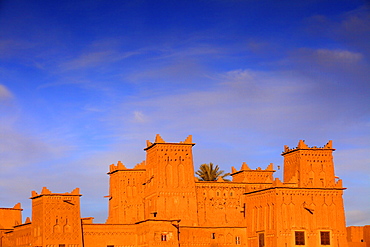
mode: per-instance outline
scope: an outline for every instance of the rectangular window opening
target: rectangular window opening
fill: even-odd
[[[241,244],[240,237],[238,236],[236,236],[235,241],[236,245],[240,245]]]
[[[161,241],[167,241],[167,234],[161,234]]]
[[[214,233],[212,233],[211,237],[212,239],[216,239],[216,234]]]
[[[265,247],[265,242],[264,233],[260,233],[259,236],[259,247]]]
[[[330,245],[330,232],[328,231],[321,231],[320,234],[321,241],[321,245]]]
[[[295,234],[295,245],[305,245],[305,235],[304,231],[296,231]]]

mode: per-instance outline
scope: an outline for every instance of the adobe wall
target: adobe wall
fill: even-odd
[[[0,230],[3,229],[12,229],[15,227],[14,226],[22,224],[22,211],[20,203],[18,203],[12,208],[0,208]]]
[[[144,187],[147,180],[145,166],[144,164],[140,164],[133,169],[128,169],[120,162],[116,166],[111,164],[109,175],[110,175],[109,202],[108,218],[106,222],[108,224],[132,224],[138,221],[144,220]]]
[[[216,246],[220,247],[227,246],[247,246],[247,239],[246,232],[244,227],[209,227],[205,228],[201,227],[180,227],[180,231],[181,233],[180,238],[180,242],[181,246]]]
[[[40,194],[39,194],[32,190],[32,220],[33,242],[33,246],[58,246],[62,244],[71,247],[77,247],[82,246],[82,235],[80,209],[80,196],[78,188],[69,193],[53,193],[44,186]]]
[[[137,246],[136,243],[137,243],[136,226],[134,225],[112,224],[82,224],[83,232],[83,238],[84,246],[89,247],[97,247],[113,245],[116,246]]]
[[[246,185],[242,183],[224,182],[212,182],[200,181],[196,183],[196,197],[198,209],[198,218],[199,226],[209,227],[220,226],[233,226],[237,227],[246,225],[246,216],[244,208],[245,207],[244,198],[244,194],[246,191]]]
[[[367,246],[368,247],[370,247],[370,225],[365,225],[364,228],[364,241],[366,242]]]
[[[194,170],[192,148],[195,143],[192,142],[192,137],[188,136],[183,142],[177,143],[167,143],[157,134],[154,144],[147,140],[147,146],[144,150],[146,151],[146,165],[147,177],[150,181],[145,184],[145,212],[144,219],[151,218],[153,214],[160,219],[177,219],[181,217],[181,225],[197,225],[197,209],[194,178]]]
[[[30,246],[30,242],[31,244],[33,242],[32,227],[31,223],[25,223],[27,224],[20,225],[14,228],[14,230],[9,232],[4,232],[2,239],[0,233],[1,243],[0,247],[23,247]]]
[[[348,246],[351,247],[370,247],[370,225],[365,225],[367,226],[350,226],[346,228],[347,232],[347,236]]]
[[[179,229],[179,221],[175,220],[156,220],[152,219],[137,223],[137,246],[179,246],[179,241],[178,243],[179,235],[178,236]]]
[[[320,246],[320,232],[325,231],[330,233],[330,246],[347,247],[344,213],[342,195],[342,190],[329,189],[325,190],[319,189],[287,188],[272,188],[266,190],[248,193],[246,195],[247,212],[250,212],[250,219],[247,226],[247,233],[250,246],[257,246],[261,234],[264,233],[265,242],[267,246],[295,246],[295,231],[303,231],[305,240],[306,246]]]
[[[290,148],[286,145],[281,156],[284,156],[284,182],[296,181],[299,187],[319,188],[320,187],[328,188],[337,186],[336,184],[334,172],[334,165],[332,153],[335,149],[332,148],[332,141],[330,141],[323,147],[308,147],[303,140],[300,140],[296,148]]]

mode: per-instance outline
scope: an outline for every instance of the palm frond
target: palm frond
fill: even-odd
[[[199,180],[202,181],[214,181],[218,179],[218,177],[222,177],[225,181],[229,181],[230,180],[226,179],[223,178],[230,175],[230,173],[225,173],[222,169],[221,171],[218,165],[213,166],[215,165],[212,162],[208,164],[207,163],[203,164],[201,164],[198,170],[197,172],[196,170],[196,175],[197,175]]]

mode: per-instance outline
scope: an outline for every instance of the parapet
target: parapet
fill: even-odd
[[[318,147],[316,146],[310,147],[306,144],[304,140],[299,140],[297,147],[293,148],[289,148],[286,144],[284,147],[284,150],[281,155],[283,156],[286,154],[299,150],[330,150],[334,151],[335,149],[332,148],[332,140],[329,140],[327,144],[322,147]]]
[[[143,162],[137,164],[133,169],[126,168],[126,166],[120,161],[118,161],[117,165],[111,164],[110,167],[110,172],[109,170],[108,174],[111,174],[118,171],[141,171],[145,170],[145,161],[141,161]]]
[[[192,142],[192,135],[190,135],[183,141],[178,142],[180,143],[169,143],[165,142],[163,138],[158,134],[157,134],[155,138],[154,144],[148,140],[146,141],[146,145],[147,147],[143,150],[147,150],[154,146],[154,145],[159,144],[187,144],[194,145],[196,144]]]
[[[250,168],[249,167],[245,162],[243,162],[240,170],[239,171],[232,167],[232,171],[231,175],[233,179],[232,180],[233,182],[254,183],[261,183],[265,184],[267,183],[269,184],[273,182],[273,174],[275,171],[273,168],[273,164],[271,163],[268,165],[266,169],[261,169],[263,168],[259,167],[254,170]]]
[[[23,211],[23,209],[21,207],[21,203],[17,203],[13,208],[0,208],[0,210],[16,210]]]
[[[75,188],[72,192],[59,193],[52,193],[47,187],[43,187],[43,188],[40,194],[39,195],[36,191],[32,191],[31,194],[31,198],[29,199],[34,199],[43,196],[83,196],[80,193],[79,188]]]
[[[232,171],[231,175],[235,175],[236,174],[244,171],[251,172],[275,172],[275,170],[273,168],[273,163],[270,163],[265,170],[261,169],[261,167],[259,167],[254,170],[253,170],[244,162],[243,162],[240,170],[239,171],[234,167],[230,168],[232,169]]]

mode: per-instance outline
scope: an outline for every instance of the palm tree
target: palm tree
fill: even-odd
[[[230,173],[224,173],[224,171],[223,170],[219,170],[219,166],[218,165],[214,166],[213,163],[208,163],[210,164],[205,163],[205,164],[200,165],[199,169],[196,173],[197,176],[200,181],[214,181],[218,179],[220,177],[224,179],[226,181],[230,181],[227,179],[225,179],[223,178],[230,175]]]

